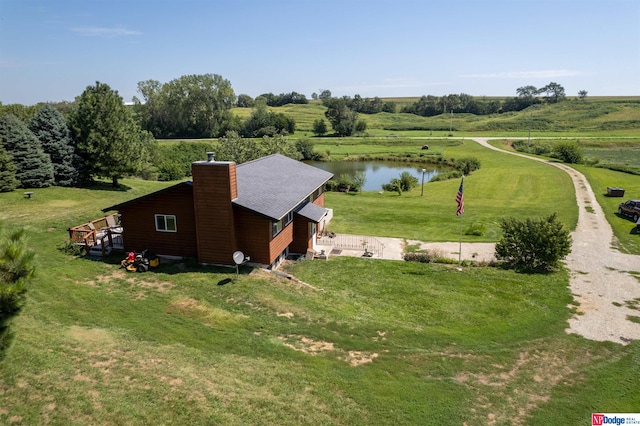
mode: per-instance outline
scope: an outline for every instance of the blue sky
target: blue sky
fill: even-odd
[[[640,0],[325,0],[89,0],[0,0],[0,101],[4,104],[72,100],[97,81],[108,84],[128,102],[137,94],[137,82],[152,79],[165,83],[182,75],[213,73],[229,80],[236,94],[288,93],[294,91],[310,96],[327,88],[335,96],[390,97],[465,93],[475,96],[516,96],[516,88],[528,85],[541,87],[553,81],[562,85],[570,97],[585,89],[590,96],[621,95],[640,95]]]

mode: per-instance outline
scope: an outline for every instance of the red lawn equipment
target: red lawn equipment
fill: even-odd
[[[137,253],[133,252],[128,253],[127,257],[121,261],[121,268],[125,268],[128,272],[147,272],[151,268],[159,266],[159,259],[157,256],[147,249],[144,249],[141,253]]]

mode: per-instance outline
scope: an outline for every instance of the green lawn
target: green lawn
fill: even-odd
[[[571,180],[567,174],[554,167],[514,156],[491,151],[470,140],[455,140],[430,144],[445,157],[477,157],[481,163],[481,168],[465,178],[465,213],[463,217],[463,230],[475,223],[485,225],[486,233],[482,236],[463,236],[464,241],[496,241],[500,235],[499,221],[504,217],[538,217],[557,212],[561,221],[571,230],[576,226],[578,212]],[[329,226],[333,232],[415,239],[426,241],[457,241],[459,237],[460,220],[455,214],[456,206],[455,199],[460,181],[456,179],[442,182],[425,183],[423,197],[420,187],[399,196],[395,193],[366,192],[359,194],[326,193],[326,205],[334,210],[334,219]],[[401,148],[392,149],[382,144],[340,145],[339,149],[347,149],[352,156],[357,153],[372,155],[412,152],[419,157],[422,141],[406,141]]]
[[[305,285],[260,271],[221,269],[198,266],[193,261],[163,266],[146,274],[127,274],[118,268],[120,254],[101,261],[74,258],[59,250],[67,237],[67,228],[102,216],[101,209],[173,184],[126,179],[117,191],[103,183],[91,189],[38,188],[30,201],[19,191],[0,194],[0,220],[6,228],[24,227],[37,254],[38,273],[30,285],[27,305],[14,322],[16,342],[0,366],[0,424],[112,425],[163,424],[296,425],[359,424],[588,424],[592,412],[637,412],[640,405],[639,367],[640,343],[623,346],[609,342],[593,342],[564,332],[574,309],[566,271],[543,275],[527,275],[495,268],[465,268],[462,272],[444,265],[333,257],[329,262],[304,262],[286,267]],[[554,167],[488,150],[468,140],[443,138],[444,132],[384,130],[393,118],[381,115],[370,122],[370,138],[312,138],[320,152],[331,151],[331,157],[409,155],[413,161],[435,153],[448,158],[470,156],[480,159],[481,168],[466,178],[464,228],[478,222],[487,228],[483,237],[462,236],[465,241],[496,241],[501,217],[541,216],[556,212],[567,227],[574,228],[578,213],[569,176]],[[425,184],[424,197],[418,189],[401,195],[374,192],[352,195],[327,193],[326,205],[334,209],[333,231],[435,241],[457,241],[460,221],[455,215],[457,180]],[[599,141],[588,148],[612,150],[609,142],[629,136],[628,126],[637,118],[637,100],[622,99],[583,108],[578,116],[564,107],[538,112],[537,125],[552,127],[545,137],[595,136]],[[632,223],[614,214],[621,199],[604,197],[606,186],[622,186],[633,199],[640,190],[640,177],[586,166],[577,167],[590,181],[624,251],[640,254],[637,235],[631,232]],[[493,135],[514,132],[526,136],[527,114],[478,119],[455,117],[456,136],[495,125]],[[298,112],[304,128],[323,112],[315,103]],[[591,115],[588,129],[562,127]],[[431,146],[428,154],[420,149],[425,142]],[[610,126],[606,136],[596,129]],[[439,117],[440,125],[447,126],[447,117]]]
[[[640,199],[640,175],[615,171],[604,168],[580,164],[572,166],[585,175],[591,186],[597,199],[605,214],[607,220],[611,226],[617,240],[616,245],[623,252],[634,254],[640,254],[640,241],[638,233],[632,221],[617,214],[619,204],[628,199]],[[634,139],[630,140],[619,140],[609,141],[597,140],[580,143],[586,145],[585,151],[595,155],[594,145],[600,151],[606,153],[605,157],[612,166],[624,166],[628,163],[635,166],[634,159],[637,159],[640,146],[640,140]],[[607,187],[621,187],[625,189],[625,198],[607,197]],[[501,141],[497,140],[490,143],[502,149],[513,149]]]
[[[431,423],[486,424],[491,418],[500,423],[544,423],[557,418],[569,424],[585,424],[591,412],[630,412],[638,407],[637,368],[640,346],[592,342],[564,333],[572,309],[567,274],[525,275],[493,268],[469,268],[460,272],[445,266],[366,259],[334,258],[328,262],[304,262],[288,269],[308,286],[256,271],[243,270],[237,279],[232,271],[201,267],[191,263],[163,267],[146,274],[128,274],[118,269],[119,255],[104,262],[72,258],[58,249],[66,237],[66,228],[100,216],[100,208],[164,187],[169,183],[124,180],[125,190],[113,191],[106,185],[92,190],[55,188],[39,189],[29,201],[19,192],[0,194],[0,219],[8,229],[23,225],[38,256],[38,275],[31,283],[26,307],[14,323],[17,341],[0,367],[0,424],[419,424]],[[490,202],[479,202],[473,194],[481,191],[480,170],[466,191],[468,212],[490,208]],[[453,223],[457,182],[443,182],[439,197]],[[383,196],[388,203],[423,202],[411,193],[401,197]],[[482,163],[489,170],[501,162],[488,152]],[[360,202],[381,195],[374,193],[342,197]],[[476,147],[465,142],[453,148],[475,153]],[[397,210],[421,210],[421,205],[402,204]]]

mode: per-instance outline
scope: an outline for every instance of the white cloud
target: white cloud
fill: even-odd
[[[573,77],[585,74],[583,72],[571,70],[539,70],[537,71],[519,71],[503,72],[480,74],[473,74],[461,75],[462,78],[543,78],[545,79],[563,77]]]
[[[107,28],[103,27],[77,27],[75,28],[70,28],[70,30],[83,36],[98,37],[112,38],[124,36],[134,36],[142,34],[141,32],[120,27]]]

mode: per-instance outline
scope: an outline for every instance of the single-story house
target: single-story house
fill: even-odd
[[[324,187],[333,174],[278,154],[272,155],[238,165],[234,162],[215,161],[212,153],[208,153],[208,161],[192,162],[192,179],[135,199],[105,208],[104,212],[116,210],[120,212],[124,246],[126,251],[141,251],[148,248],[156,254],[196,258],[200,263],[234,265],[233,253],[240,251],[254,264],[271,267],[276,265],[288,255],[296,253],[303,254],[315,246],[317,235],[323,230],[331,216],[330,211],[324,208]]]

